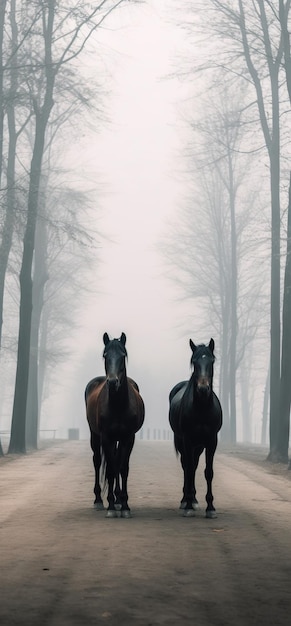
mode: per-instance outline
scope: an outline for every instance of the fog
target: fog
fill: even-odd
[[[69,362],[64,363],[58,374],[63,382],[58,394],[46,402],[43,407],[42,428],[56,428],[79,427],[82,436],[87,436],[83,397],[84,386],[89,379],[104,372],[102,357],[104,330],[112,337],[119,337],[123,330],[127,336],[128,362],[128,374],[137,380],[146,405],[146,427],[168,428],[168,392],[178,380],[189,377],[190,348],[188,344],[190,327],[194,341],[208,341],[214,331],[208,326],[206,336],[197,336],[195,331],[193,303],[181,302],[173,284],[165,277],[166,272],[164,260],[157,247],[169,220],[173,218],[184,199],[187,184],[183,151],[188,130],[179,111],[193,90],[192,86],[169,76],[173,70],[175,59],[185,46],[183,31],[167,19],[166,3],[158,1],[123,12],[116,12],[108,28],[100,35],[108,73],[110,92],[106,107],[110,122],[94,133],[85,131],[78,146],[72,146],[68,155],[70,166],[80,179],[88,180],[90,188],[96,181],[96,213],[92,215],[93,228],[101,229],[109,239],[101,244],[94,282],[95,292],[86,300],[77,331],[72,340],[72,355]],[[92,53],[88,59],[88,73],[94,63]]]
[[[30,349],[20,350],[23,362],[16,356],[19,313],[26,300],[19,293],[20,268],[26,239],[22,240],[22,217],[13,237],[9,267],[5,276],[5,299],[1,364],[1,429],[7,435],[11,425],[26,422],[26,445],[34,447],[36,443],[28,429],[67,438],[69,429],[78,429],[81,438],[89,438],[84,402],[84,389],[89,380],[104,373],[102,336],[106,331],[111,338],[126,333],[128,356],[127,372],[138,384],[146,406],[145,430],[153,436],[153,430],[168,431],[168,397],[173,384],[190,377],[190,336],[195,343],[208,343],[212,336],[215,341],[214,389],[221,398],[225,416],[223,436],[227,440],[267,441],[268,406],[269,333],[275,345],[274,325],[270,313],[270,276],[272,231],[270,225],[270,159],[259,120],[254,83],[245,79],[247,68],[241,48],[240,20],[234,20],[232,32],[217,7],[217,24],[205,19],[204,4],[185,3],[182,8],[165,0],[149,0],[145,2],[119,2],[87,37],[88,19],[83,24],[84,47],[73,37],[77,53],[68,59],[61,52],[72,32],[63,32],[63,23],[56,12],[60,37],[54,34],[53,53],[62,59],[46,133],[46,151],[40,155],[44,193],[33,218],[38,232],[28,258],[34,261],[25,267],[27,287],[33,274],[35,303],[24,315],[27,326],[20,329],[19,338],[31,334]],[[29,127],[18,142],[16,174],[22,203],[15,211],[27,218],[26,196],[32,177],[28,176],[35,122],[28,88],[24,107],[19,102],[19,120],[28,113]],[[282,240],[281,269],[275,268],[283,286],[288,178],[287,123],[283,127],[280,223]],[[265,118],[272,136],[270,86],[268,82],[268,55],[254,49],[255,60],[264,76]],[[7,172],[3,174],[1,216],[15,213],[5,202]],[[5,113],[4,161],[8,156],[9,135]],[[247,5],[250,33],[253,33],[253,8]],[[286,99],[283,64],[280,70],[284,107]],[[278,31],[271,32],[274,46],[279,42]],[[261,25],[256,14],[256,33],[260,39]],[[12,452],[26,446],[13,441]],[[270,29],[273,18],[271,7],[267,7]],[[78,22],[80,15],[72,11],[69,15]],[[213,15],[210,1],[207,15]],[[26,373],[29,377],[27,402]],[[8,43],[11,29],[5,35]]]

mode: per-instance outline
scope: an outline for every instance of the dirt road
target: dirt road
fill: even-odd
[[[291,615],[291,482],[233,456],[218,453],[215,460],[214,494],[218,517],[215,521],[204,518],[205,484],[201,465],[198,476],[198,496],[201,507],[194,518],[183,518],[178,510],[182,479],[181,471],[170,443],[137,442],[132,456],[129,486],[130,505],[134,515],[132,519],[106,519],[104,513],[93,510],[93,470],[89,442],[77,441],[60,443],[31,455],[11,461],[6,458],[0,461],[0,489],[1,499],[0,522],[1,559],[0,572],[0,626],[22,625],[33,626],[87,626],[91,625],[126,626],[139,626],[191,624],[197,626],[290,626]]]

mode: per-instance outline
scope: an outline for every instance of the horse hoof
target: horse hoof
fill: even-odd
[[[187,509],[185,508],[184,510],[183,517],[193,517],[195,516],[195,512],[193,508],[191,509]]]
[[[210,511],[206,511],[206,513],[205,517],[209,519],[213,519],[217,518],[217,514],[215,510],[208,510]]]
[[[117,511],[115,510],[109,509],[106,514],[106,518],[116,518],[117,516]]]
[[[131,514],[130,510],[121,510],[121,517],[126,519],[131,518]]]
[[[194,510],[198,510],[199,508],[199,504],[197,500],[196,500],[192,502],[192,506]],[[186,508],[186,501],[181,501],[179,509],[180,508],[181,510],[185,510]]]
[[[104,510],[104,506],[102,502],[94,502],[94,506],[93,504],[95,510]]]
[[[119,511],[120,511],[122,506],[121,503],[115,503],[115,509]]]

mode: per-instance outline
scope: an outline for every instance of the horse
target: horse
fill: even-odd
[[[95,479],[94,492],[95,496],[94,507],[98,510],[104,509],[103,501],[101,496],[100,475],[100,468],[103,479],[102,491],[108,486],[107,501],[108,499],[107,517],[117,517],[117,510],[120,510],[121,517],[126,518],[132,517],[128,502],[127,484],[129,469],[129,460],[134,444],[136,432],[142,427],[144,420],[144,403],[137,384],[132,378],[127,377],[126,368],[127,351],[125,346],[127,337],[123,331],[119,339],[110,339],[106,331],[103,336],[104,348],[103,356],[105,365],[105,375],[96,377],[87,384],[85,391],[85,399],[87,418],[90,430],[90,442],[93,453],[93,462],[95,470]]]
[[[180,505],[180,509],[184,509],[184,516],[193,516],[198,506],[198,502],[196,498],[195,475],[201,453],[205,450],[205,458],[206,464],[204,473],[207,484],[206,500],[207,504],[206,513],[206,518],[216,518],[212,488],[214,455],[217,447],[218,435],[222,425],[222,411],[219,399],[213,391],[214,349],[214,340],[211,338],[208,346],[204,344],[195,345],[191,338],[189,342],[192,351],[191,364],[193,371],[189,380],[180,382],[174,386],[169,395],[170,406],[169,411],[169,421],[174,434],[174,445],[176,453],[180,458],[184,476],[183,495]]]

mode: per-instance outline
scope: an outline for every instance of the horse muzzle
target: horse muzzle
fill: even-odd
[[[210,382],[204,379],[200,381],[198,381],[197,385],[197,389],[198,393],[202,396],[209,396],[211,391],[211,387]]]
[[[106,380],[107,388],[108,386],[109,391],[116,391],[119,389],[120,385],[120,381],[118,377],[117,376],[113,376],[113,377],[108,376]]]

